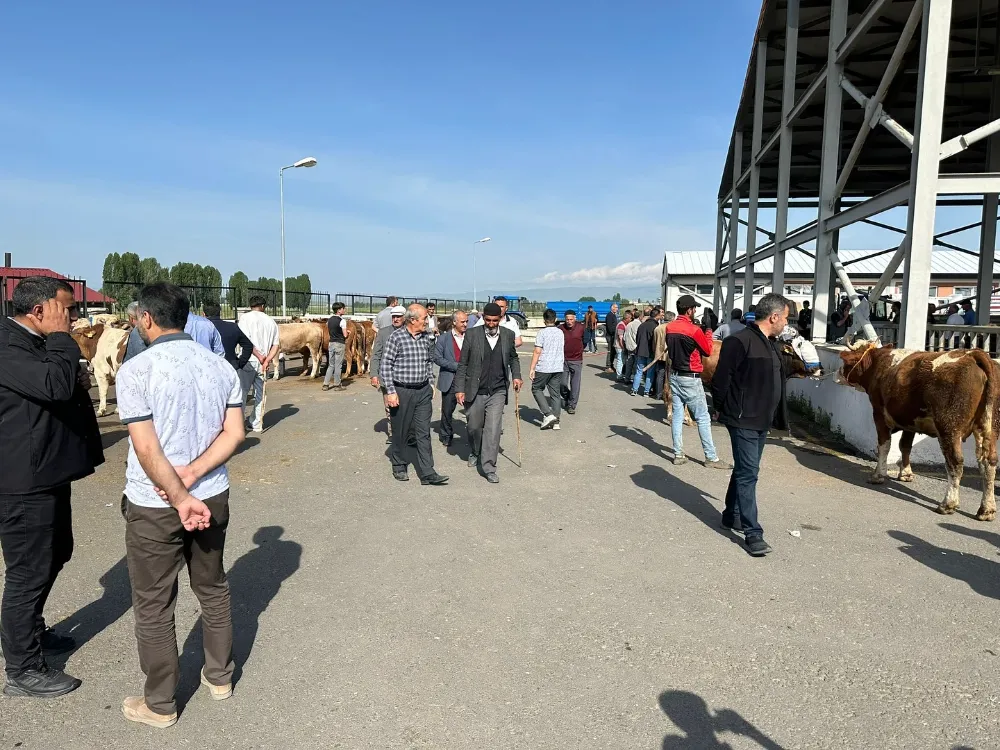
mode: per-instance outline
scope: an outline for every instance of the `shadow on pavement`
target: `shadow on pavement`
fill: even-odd
[[[253,540],[257,547],[246,553],[235,562],[227,574],[232,605],[233,637],[233,657],[236,665],[233,682],[238,683],[254,648],[260,624],[260,618],[280,591],[282,584],[299,570],[303,548],[297,542],[280,539],[285,530],[280,526],[261,527],[255,534]],[[185,641],[180,657],[181,679],[177,693],[178,708],[183,708],[199,688],[201,669],[204,663],[201,618]]]
[[[102,446],[104,450],[108,450],[122,440],[128,437],[128,428],[120,428],[101,433]]]
[[[71,635],[76,641],[76,645],[72,651],[67,654],[47,657],[48,662],[57,668],[62,669],[72,654],[79,650],[88,642],[125,615],[132,606],[131,591],[126,559],[124,556],[98,580],[104,588],[100,598],[86,605],[73,614],[59,622],[55,627],[61,634]]]
[[[275,426],[286,418],[298,413],[299,409],[295,406],[291,404],[284,404],[276,409],[269,410],[264,414],[263,421],[265,430],[269,429]]]
[[[535,407],[523,404],[521,404],[519,416],[522,422],[537,427],[539,426],[542,420],[543,416],[540,410]]]
[[[673,455],[673,451],[658,443],[651,434],[638,428],[621,425],[610,425],[609,428],[615,435],[622,437],[650,451],[658,457],[666,459],[672,459]]]
[[[737,544],[743,543],[740,538],[721,527],[722,507],[715,506],[712,502],[713,498],[701,490],[671,474],[659,466],[643,465],[642,470],[631,477],[636,486],[651,491],[693,516],[721,536]]]
[[[940,573],[966,583],[976,593],[989,598],[1000,599],[1000,563],[972,554],[937,546],[906,532],[891,529],[887,535],[905,544],[899,549],[911,558]]]
[[[237,456],[250,449],[257,446],[261,441],[260,437],[248,434],[244,440],[236,450],[233,456]]]
[[[689,691],[671,690],[661,693],[658,700],[660,707],[682,734],[669,734],[665,736],[662,745],[663,750],[728,750],[733,746],[720,740],[719,734],[729,733],[748,738],[765,750],[783,750],[783,747],[769,737],[735,711],[728,709],[711,712],[703,698]]]
[[[980,528],[969,528],[949,523],[942,523],[938,525],[944,529],[950,531],[966,536],[982,540],[995,546],[1000,550],[1000,534]]]

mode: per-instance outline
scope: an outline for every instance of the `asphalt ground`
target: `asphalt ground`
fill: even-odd
[[[342,392],[321,393],[318,382],[289,377],[270,384],[266,433],[252,436],[231,463],[233,508],[226,554],[233,599],[238,680],[232,700],[214,703],[197,684],[201,661],[197,603],[182,579],[176,623],[183,670],[180,722],[163,731],[127,723],[120,714],[121,699],[141,691],[119,508],[127,441],[115,415],[103,419],[108,463],[74,488],[76,551],[50,598],[47,620],[78,637],[78,650],[55,661],[85,681],[76,693],[52,701],[0,698],[0,748],[756,748],[997,748],[1000,647],[994,634],[1000,587],[1000,528],[970,518],[979,505],[976,476],[963,488],[961,512],[945,518],[932,510],[946,489],[941,479],[919,475],[912,484],[866,485],[870,463],[778,437],[766,448],[759,490],[761,519],[774,554],[755,560],[717,523],[729,475],[693,462],[674,469],[662,405],[629,394],[602,374],[603,355],[587,358],[579,412],[562,418],[562,431],[538,431],[536,409],[527,391],[520,400],[523,466],[519,469],[514,405],[507,407],[499,485],[490,485],[462,460],[468,454],[460,438],[448,454],[434,442],[437,469],[453,478],[446,488],[393,481],[385,452],[382,401],[362,378]],[[688,455],[701,459],[696,430],[685,429]],[[714,427],[720,454],[730,458],[727,435]]]

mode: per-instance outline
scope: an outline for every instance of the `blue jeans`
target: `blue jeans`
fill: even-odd
[[[729,426],[728,429],[730,434],[734,459],[734,466],[726,496],[723,517],[724,522],[737,528],[742,527],[746,537],[763,536],[763,531],[757,519],[756,485],[758,478],[760,461],[766,441],[767,431],[744,429]]]
[[[624,352],[623,348],[615,348],[615,354],[614,367],[616,374],[616,378],[620,379],[622,376],[624,368]]]
[[[675,455],[683,455],[683,407],[687,406],[697,424],[700,437],[706,460],[713,461],[718,459],[711,433],[711,421],[707,406],[704,388],[700,377],[688,377],[670,373],[673,412],[671,428]]]
[[[651,368],[643,374],[644,368],[651,362],[651,357],[636,356],[635,374],[633,380],[631,389],[633,393],[638,392],[644,377],[645,379],[645,389],[646,395],[652,394],[652,385],[653,369]]]

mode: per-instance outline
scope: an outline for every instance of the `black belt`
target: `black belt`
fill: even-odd
[[[672,369],[672,374],[681,377],[698,378],[702,377],[700,373],[686,372],[680,372]]]
[[[428,385],[428,380],[422,383],[414,384],[404,383],[393,381],[394,386],[397,388],[410,389],[414,390],[423,388]]]

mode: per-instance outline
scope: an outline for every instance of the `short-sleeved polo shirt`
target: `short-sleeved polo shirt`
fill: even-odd
[[[204,453],[222,432],[228,408],[242,409],[243,397],[237,373],[225,359],[214,354],[182,332],[161,336],[143,352],[123,364],[116,377],[118,411],[123,424],[151,419],[167,460],[174,466],[188,465]],[[142,469],[130,437],[127,462],[125,494],[131,502],[139,506],[165,508],[170,506],[156,494],[153,483]],[[197,499],[205,500],[221,493],[229,487],[227,468],[223,464],[207,474],[189,489]]]

